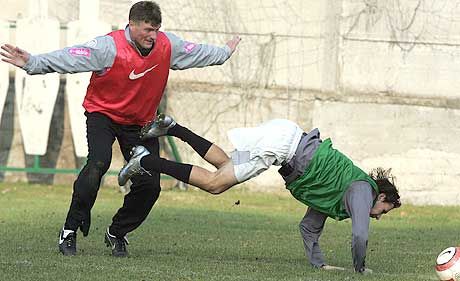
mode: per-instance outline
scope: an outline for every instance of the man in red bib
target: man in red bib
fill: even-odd
[[[96,38],[86,43],[39,55],[32,55],[17,47],[8,44],[2,45],[2,60],[25,70],[29,74],[93,72],[83,104],[87,121],[87,137],[89,150],[86,164],[74,182],[72,200],[65,223],[59,235],[59,249],[63,255],[76,255],[76,240],[78,227],[86,237],[89,232],[91,220],[91,210],[95,201],[102,177],[109,168],[112,156],[112,145],[117,138],[125,160],[129,160],[131,147],[143,145],[154,155],[159,155],[159,140],[144,142],[139,138],[140,128],[154,118],[168,79],[169,69],[177,70],[223,64],[234,52],[240,40],[237,36],[221,47],[193,43],[185,41],[173,34],[159,31],[162,22],[160,7],[153,1],[142,1],[133,5],[130,10],[128,26],[123,30],[118,30]],[[132,178],[131,192],[125,196],[123,205],[115,215],[105,234],[105,243],[112,248],[112,256],[126,256],[127,234],[137,228],[145,219],[158,198],[161,189],[159,172],[150,175],[144,174]]]

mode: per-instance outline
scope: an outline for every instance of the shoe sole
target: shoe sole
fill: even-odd
[[[64,250],[64,248],[59,245],[59,251],[65,256],[75,256],[76,254],[76,250],[75,252],[71,251],[68,251]]]

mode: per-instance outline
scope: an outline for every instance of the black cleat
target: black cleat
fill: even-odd
[[[128,256],[128,252],[125,245],[129,244],[128,240],[127,240],[126,236],[119,238],[114,236],[109,233],[108,227],[105,233],[105,238],[104,240],[107,247],[111,247],[112,251],[112,256],[117,257],[124,257]]]
[[[59,250],[63,255],[68,256],[72,256],[76,255],[76,233],[75,231],[62,229],[59,234],[59,245],[58,243]]]

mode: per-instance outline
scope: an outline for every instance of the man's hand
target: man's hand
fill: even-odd
[[[342,267],[333,266],[329,265],[324,265],[320,267],[320,269],[330,271],[343,271],[346,269]]]
[[[230,41],[229,41],[225,44],[231,49],[231,53],[232,55],[234,51],[235,51],[237,46],[241,40],[242,39],[238,36],[233,37]]]
[[[5,52],[0,52],[1,57],[2,61],[6,62],[21,68],[27,63],[30,57],[30,54],[24,50],[9,44],[1,45],[1,49]]]

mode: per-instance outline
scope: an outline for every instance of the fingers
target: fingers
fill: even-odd
[[[373,270],[368,268],[366,268],[362,273],[366,275],[373,274]]]
[[[11,63],[12,60],[14,60],[14,58],[19,57],[19,55],[17,51],[15,49],[17,48],[9,44],[4,44],[6,45],[2,45],[1,48],[4,52],[0,52],[1,57],[2,55],[2,60],[7,62]]]
[[[365,268],[359,271],[356,271],[356,272],[364,275],[368,275],[373,274],[373,270],[368,268]]]
[[[3,45],[8,48],[13,49],[16,47],[10,44],[6,43],[6,44]]]
[[[13,65],[17,66],[17,64],[15,60],[15,57],[12,55],[8,53],[2,52],[0,52],[0,56],[2,61]]]
[[[9,58],[12,56],[9,54],[4,52],[0,52],[0,55],[5,58]]]
[[[238,36],[234,36],[231,40],[227,42],[227,44],[231,50],[232,52],[233,53],[236,49],[237,46],[241,40],[242,39]]]
[[[0,59],[2,60],[1,61],[8,63],[17,67],[21,67],[22,68],[25,64],[25,62],[16,58],[9,58],[5,56]],[[3,56],[4,54],[5,53],[0,53]]]
[[[0,56],[2,61],[10,64],[16,65],[15,61],[13,56],[8,53],[0,52]]]
[[[344,271],[345,269],[346,268],[335,266],[327,265],[323,265],[321,268],[321,269],[331,271]]]
[[[9,53],[12,54],[16,51],[15,50],[16,47],[12,45],[8,44],[5,44],[1,46],[1,49],[4,50],[4,51]]]
[[[24,56],[27,52],[24,50],[17,47],[9,44],[5,44],[1,46],[2,51],[3,50],[11,56],[17,57]],[[5,56],[6,56],[4,52],[0,53]]]
[[[0,52],[0,55],[5,58],[12,59],[15,57],[11,54],[10,53]]]
[[[28,61],[30,56],[26,51],[19,48],[10,44],[5,44],[0,47],[3,51],[1,52],[0,53],[1,60],[4,62],[9,63],[18,67],[23,67]]]
[[[236,42],[237,45],[241,40],[241,37],[240,37],[237,35],[233,37],[232,40],[232,41]]]
[[[235,36],[232,40],[233,43],[235,47],[238,45],[241,40],[242,39],[238,36]]]
[[[2,58],[1,60],[4,62],[8,63],[13,64],[13,61],[9,59],[6,59]]]

